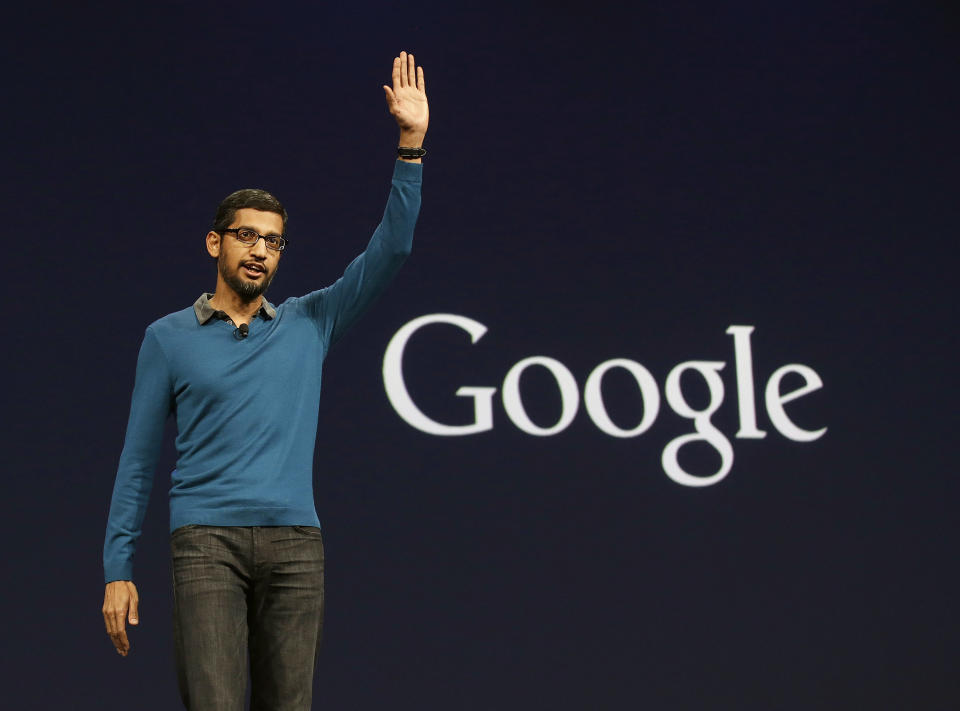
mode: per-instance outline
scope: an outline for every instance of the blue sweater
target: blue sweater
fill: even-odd
[[[190,523],[222,526],[319,525],[313,497],[313,457],[317,430],[322,364],[329,348],[385,288],[408,255],[420,203],[421,165],[397,161],[384,216],[366,248],[332,286],[281,303],[273,319],[252,318],[247,339],[237,340],[232,323],[214,318],[201,325],[192,306],[164,317],[148,326],[139,354],[128,425],[113,492],[104,545],[105,582],[132,579],[134,551],[149,498],[166,419],[173,412],[177,425],[177,461],[170,492],[170,531]]]

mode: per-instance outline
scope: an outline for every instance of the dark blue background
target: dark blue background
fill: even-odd
[[[136,561],[142,615],[129,658],[119,659],[103,631],[101,545],[140,341],[145,325],[213,288],[215,272],[201,241],[220,198],[239,187],[266,187],[288,205],[292,246],[269,296],[274,303],[330,283],[366,241],[384,206],[396,134],[379,89],[398,50],[410,49],[425,68],[431,112],[422,209],[413,255],[389,292],[328,358],[321,408],[315,491],[328,554],[327,625],[314,707],[329,709],[667,709],[952,708],[958,704],[955,419],[953,244],[957,221],[957,18],[948,3],[657,3],[514,4],[128,4],[96,9],[57,3],[7,16],[4,124],[5,266],[4,585],[5,706],[12,708],[170,709],[178,704],[172,660],[166,494],[174,449],[166,444]],[[672,366],[690,359],[725,361],[726,401],[714,420],[730,438],[738,428],[730,324],[752,324],[758,401],[769,374],[784,363],[804,363],[820,373],[825,388],[787,408],[801,425],[828,433],[808,445],[785,440],[757,407],[764,440],[734,440],[734,471],[718,485],[694,490],[669,481],[659,465],[663,445],[692,427],[663,404],[656,425],[640,438],[617,440],[599,432],[582,409],[562,435],[538,439],[516,430],[495,398],[493,432],[462,438],[433,438],[404,424],[385,398],[379,370],[387,341],[404,322],[434,311],[467,315],[491,329],[475,346],[453,328],[426,330],[410,351],[410,388],[437,419],[466,423],[470,409],[452,395],[461,384],[499,387],[510,366],[530,354],[556,357],[583,383],[595,364],[618,356],[643,362],[661,384]],[[559,414],[559,399],[544,374],[531,371],[523,389],[532,416],[549,425]],[[635,386],[611,375],[610,409],[625,426],[639,418]]]

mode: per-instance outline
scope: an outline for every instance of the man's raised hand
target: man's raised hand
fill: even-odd
[[[429,114],[422,67],[416,67],[413,55],[401,50],[400,56],[394,58],[392,73],[392,87],[384,85],[385,96],[389,112],[393,115],[401,131],[401,145],[419,147],[427,129]]]
[[[119,654],[126,656],[131,648],[127,637],[125,624],[128,619],[131,625],[138,625],[138,613],[139,597],[136,587],[132,581],[115,581],[106,584],[104,602],[102,609],[106,630]]]

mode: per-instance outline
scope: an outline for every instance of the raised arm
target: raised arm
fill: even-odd
[[[419,211],[422,170],[421,158],[401,159],[395,163],[390,195],[381,221],[375,230],[364,252],[352,261],[340,279],[330,286],[302,297],[301,306],[319,323],[329,344],[334,343],[359,316],[367,309],[386,287],[410,252],[414,228]],[[399,147],[421,149],[428,124],[429,114],[422,68],[416,67],[413,55],[402,52],[393,61],[392,86],[383,85],[388,109],[400,129]]]

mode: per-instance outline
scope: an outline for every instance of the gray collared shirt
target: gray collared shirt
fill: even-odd
[[[211,320],[210,319],[215,317],[222,320],[231,320],[226,313],[211,306],[210,299],[213,295],[209,293],[202,293],[195,302],[193,306],[197,320],[202,326]],[[273,319],[276,315],[276,309],[264,298],[261,306],[256,315],[266,319]]]

